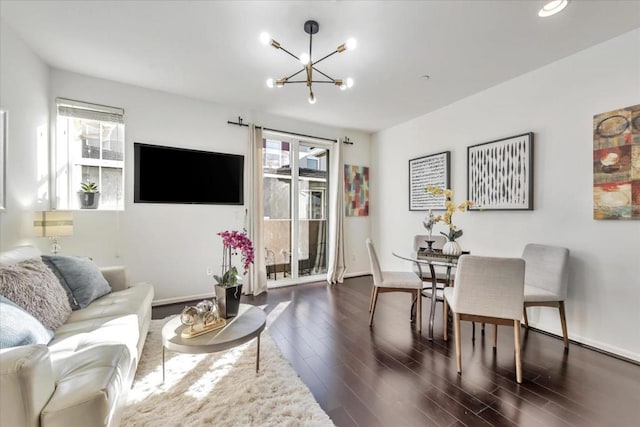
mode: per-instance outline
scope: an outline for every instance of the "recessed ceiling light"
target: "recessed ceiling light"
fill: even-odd
[[[563,10],[568,4],[568,0],[550,0],[539,10],[538,15],[540,17],[548,17],[553,15]]]
[[[429,78],[431,77],[427,74],[423,74],[425,75],[421,75],[420,78],[427,80],[431,79]]]

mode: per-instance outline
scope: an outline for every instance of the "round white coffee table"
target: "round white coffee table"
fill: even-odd
[[[235,347],[257,337],[256,366],[256,372],[259,372],[260,335],[266,324],[266,314],[262,309],[248,304],[240,304],[237,316],[227,319],[227,323],[224,327],[193,338],[186,339],[181,337],[181,332],[188,327],[182,324],[179,315],[171,319],[163,326],[162,333],[163,352],[162,356],[163,382],[165,378],[165,350],[173,351],[188,354],[197,354],[210,353],[222,351]]]

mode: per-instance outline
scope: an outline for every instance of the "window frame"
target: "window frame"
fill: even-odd
[[[88,210],[80,207],[75,194],[79,192],[83,167],[98,167],[98,189],[102,194],[104,168],[119,169],[121,173],[121,195],[115,205],[106,205],[99,203],[96,209],[90,210],[105,211],[123,211],[125,207],[126,190],[125,186],[126,164],[126,147],[124,113],[124,109],[60,98],[56,98],[56,136],[54,158],[56,201],[56,207],[74,210]],[[75,119],[80,120],[97,122],[100,159],[82,157],[82,144],[86,139],[76,138],[71,135]],[[104,128],[106,123],[120,128],[122,135],[118,140],[122,145],[122,160],[104,159],[105,142],[113,139],[103,139]]]

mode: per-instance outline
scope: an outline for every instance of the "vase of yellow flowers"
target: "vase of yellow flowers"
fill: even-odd
[[[467,200],[458,205],[453,200],[453,191],[450,189],[445,189],[435,186],[427,186],[425,190],[435,196],[445,196],[445,205],[446,211],[443,216],[437,216],[435,222],[443,221],[448,227],[448,232],[439,232],[448,239],[441,252],[446,255],[459,255],[463,252],[457,240],[463,235],[463,231],[455,226],[452,220],[453,215],[457,210],[464,212],[469,207],[473,205],[472,200]]]

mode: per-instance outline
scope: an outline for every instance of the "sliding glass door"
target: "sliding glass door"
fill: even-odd
[[[265,133],[263,162],[264,202],[264,236],[268,282],[269,286],[287,285],[293,282],[304,282],[317,279],[326,273],[326,266],[328,201],[329,157],[330,143],[308,142],[277,134]]]

